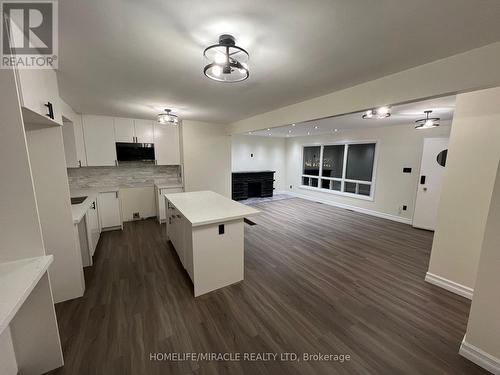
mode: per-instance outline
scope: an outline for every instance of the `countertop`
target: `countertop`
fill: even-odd
[[[34,257],[11,262],[1,263],[0,266],[0,333],[2,333],[9,324],[22,305],[26,300],[50,265],[53,261],[53,255]]]
[[[159,189],[170,188],[182,188],[183,186],[182,181],[178,180],[172,180],[174,181],[169,181],[155,182],[155,186]]]
[[[74,224],[78,224],[86,214],[92,203],[97,197],[98,193],[113,192],[118,191],[121,189],[126,189],[138,187],[149,187],[152,185],[148,184],[149,185],[143,185],[131,186],[127,185],[123,186],[106,186],[82,188],[70,188],[70,197],[76,197],[87,196],[86,200],[80,204],[71,205],[73,221]],[[183,186],[182,181],[176,178],[174,179],[164,179],[155,181],[154,184],[158,189],[169,188],[182,188]]]
[[[239,219],[258,214],[258,210],[234,201],[221,195],[211,191],[199,191],[195,192],[179,193],[165,194],[165,196],[187,220],[191,223],[193,227],[210,224]]]

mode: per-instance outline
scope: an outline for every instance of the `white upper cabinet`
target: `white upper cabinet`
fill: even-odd
[[[141,143],[153,143],[154,141],[153,121],[149,120],[134,120],[136,142]]]
[[[155,154],[156,164],[161,165],[176,165],[180,164],[179,130],[179,126],[174,126],[169,124],[163,125],[156,123],[154,125],[154,134]]]
[[[117,164],[114,126],[112,117],[89,115],[83,115],[83,125],[88,167],[89,166],[112,166]]]
[[[77,115],[72,121],[66,119],[64,120],[62,129],[66,162],[68,168],[82,167],[87,165],[86,158],[81,115]]]
[[[115,138],[116,142],[143,143],[153,143],[153,122],[150,120],[136,120],[128,118],[114,118]]]
[[[131,143],[135,141],[134,120],[127,118],[114,118],[115,142],[127,142]]]
[[[56,123],[62,125],[62,120],[59,93],[56,74],[54,70],[48,69],[20,69],[16,71],[21,101],[21,107],[28,110],[28,113],[25,113],[25,121],[37,121],[36,117],[28,116],[29,111],[39,115],[44,119],[50,119]],[[53,118],[50,117],[51,113]]]

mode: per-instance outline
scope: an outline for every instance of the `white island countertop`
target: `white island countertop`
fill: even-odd
[[[197,191],[195,192],[179,193],[165,194],[165,196],[192,225],[193,227],[239,219],[258,214],[260,211],[232,200],[212,191]]]
[[[35,257],[4,263],[0,263],[0,333],[4,331],[22,305],[26,300],[50,265],[53,261],[53,255]]]

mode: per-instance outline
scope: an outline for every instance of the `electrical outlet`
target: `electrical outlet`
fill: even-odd
[[[254,154],[252,152],[250,156],[253,158],[254,156]]]
[[[140,219],[140,213],[138,212],[134,212],[133,214],[133,218],[136,219]]]
[[[407,206],[405,205],[403,205],[402,208],[403,211],[406,211],[407,210]]]
[[[290,189],[294,188],[292,186],[292,185],[290,185]]]

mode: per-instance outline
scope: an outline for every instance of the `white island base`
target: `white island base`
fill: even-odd
[[[193,283],[195,297],[244,280],[244,218],[258,213],[259,211],[231,200],[211,191],[201,191],[188,193],[166,194],[167,230],[167,236],[172,243],[184,267],[188,273]]]

